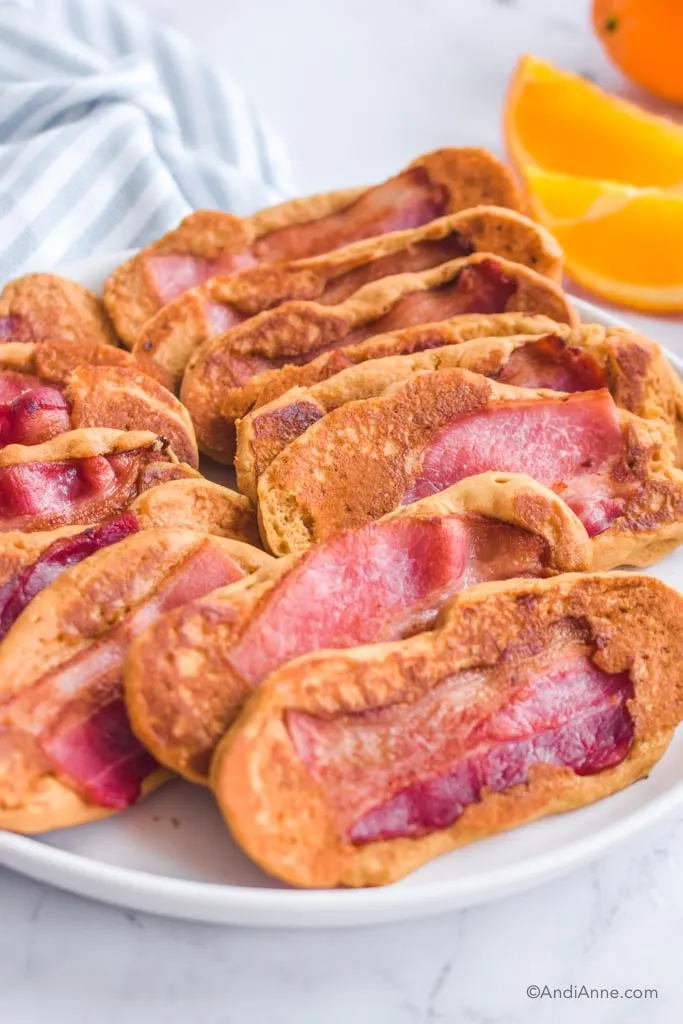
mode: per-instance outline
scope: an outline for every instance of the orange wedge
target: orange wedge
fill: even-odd
[[[638,188],[618,183],[548,172],[539,168],[527,167],[524,176],[534,215],[538,221],[550,230],[564,249],[566,271],[584,287],[612,301],[640,309],[666,312],[683,310],[683,193],[652,188]]]
[[[683,187],[683,128],[664,118],[648,114],[635,105],[606,93],[580,76],[560,70],[528,54],[519,63],[513,76],[506,100],[505,131],[508,150],[520,174],[529,164],[560,173],[625,183],[638,186]]]

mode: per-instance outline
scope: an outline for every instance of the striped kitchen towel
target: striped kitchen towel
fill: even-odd
[[[211,207],[246,214],[291,194],[290,168],[278,140],[256,115],[243,91],[227,74],[209,66],[192,45],[173,29],[153,23],[141,10],[110,0],[0,0],[0,283],[28,268],[51,268],[101,253],[144,245],[172,227],[192,209]]]

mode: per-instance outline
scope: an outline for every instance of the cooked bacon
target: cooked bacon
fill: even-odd
[[[0,406],[10,403],[20,395],[27,391],[43,386],[46,382],[38,377],[18,372],[4,370],[0,372]]]
[[[474,245],[456,230],[449,235],[440,240],[429,240],[413,244],[409,248],[383,256],[332,279],[326,287],[319,301],[328,304],[339,304],[361,287],[381,278],[408,272],[420,272],[457,258],[461,258],[471,255],[475,250]]]
[[[490,314],[504,312],[517,287],[516,279],[506,275],[495,260],[487,259],[465,268],[452,280],[438,288],[410,293],[399,300],[394,307],[382,317],[352,331],[344,340],[344,345],[361,341],[368,337],[419,324],[442,320],[461,314]]]
[[[102,806],[121,811],[138,800],[144,780],[158,768],[156,761],[138,741],[131,730],[123,697],[116,697],[89,713],[85,708],[83,717],[43,741],[42,748],[52,763],[60,768],[72,782],[76,782],[86,796]]]
[[[272,369],[279,368],[286,363],[284,359],[277,360],[255,355],[242,355],[235,353],[230,355],[229,364],[229,377],[226,373],[226,387],[240,387],[246,385],[253,377]]]
[[[489,681],[493,674],[507,671],[504,659],[498,668],[465,671],[446,679],[419,701],[325,718],[290,709],[285,719],[296,753],[325,792],[325,797],[334,810],[340,834],[355,844],[400,837],[416,837],[453,824],[468,805],[478,802],[484,791],[501,793],[528,781],[534,765],[549,764],[570,768],[579,775],[591,775],[621,763],[633,743],[634,724],[627,705],[635,693],[628,673],[609,674],[596,666],[586,645],[567,645],[549,648],[540,664],[538,656],[516,666],[513,692],[505,703],[497,703]]]
[[[402,519],[372,524],[341,534],[307,553],[255,611],[238,641],[227,656],[231,666],[253,687],[278,666],[300,655],[326,648],[346,648],[369,642],[397,639],[427,626],[445,599],[463,587],[489,579],[542,574],[546,552],[543,540],[509,524],[463,515],[445,517]]]
[[[248,252],[233,254],[227,254],[211,259],[189,253],[153,252],[145,257],[147,265],[152,274],[162,304],[166,304],[184,292],[202,283],[211,277],[221,274],[235,273],[255,264],[257,260]]]
[[[49,529],[63,524],[96,522],[115,514],[143,489],[140,479],[148,462],[160,457],[150,448],[140,448],[113,455],[102,455],[51,462],[27,462],[11,464],[0,467],[0,530],[17,529],[31,530]]]
[[[606,390],[576,394],[562,402],[552,399],[531,402],[519,401],[501,402],[490,408],[459,417],[433,435],[423,455],[421,471],[402,501],[406,504],[435,493],[466,477],[490,470],[509,472],[527,472],[540,482],[554,489],[580,516],[590,535],[607,528],[622,511],[627,482],[619,490],[609,471],[624,454],[625,443],[615,404]]]
[[[0,448],[10,444],[37,445],[71,429],[70,407],[67,400],[58,388],[50,386],[39,386],[22,393],[10,403],[0,405]]]
[[[116,482],[114,470],[107,456],[94,456],[83,459],[75,459],[56,462],[14,464],[0,468],[0,507],[6,521],[27,515],[39,515],[46,512],[57,512],[62,508],[86,501],[95,494],[101,494],[113,489]]]
[[[354,532],[342,534],[307,554],[273,591],[253,616],[228,657],[232,665],[249,684],[256,685],[276,666],[302,654],[328,647],[346,647],[401,635],[406,622],[428,610],[423,607],[426,600],[437,601],[461,581],[467,559],[467,540],[461,519],[453,517],[449,519],[401,520],[381,525],[372,523]]]
[[[298,259],[337,249],[353,242],[394,231],[417,227],[444,214],[448,200],[448,191],[444,186],[432,184],[425,168],[415,167],[363,193],[359,199],[341,211],[316,220],[279,229],[262,236],[255,244],[254,251],[259,260],[269,262]]]
[[[67,662],[51,670],[3,708],[5,720],[15,729],[33,737],[55,772],[63,775],[76,790],[99,805],[117,810],[123,809],[138,797],[142,781],[157,765],[132,735],[122,701],[122,664],[130,642],[159,615],[244,576],[244,570],[226,554],[219,555],[214,547],[204,544],[186,559],[159,587],[152,597],[139,604],[105,635]]]
[[[570,482],[566,490],[556,484],[555,489],[560,493],[583,523],[590,537],[594,537],[606,530],[625,512],[629,488],[627,479],[618,483],[609,473],[609,467],[602,473],[588,473],[584,476],[575,476]]]
[[[56,540],[30,565],[25,567],[0,586],[0,640],[4,637],[21,612],[44,588],[66,570],[102,548],[109,546],[138,531],[141,526],[134,512],[127,512],[114,519],[99,526],[90,528],[78,534]]]
[[[228,303],[211,302],[205,301],[205,313],[211,329],[212,336],[216,336],[225,332],[247,319],[247,315],[238,311],[235,306]]]
[[[549,335],[527,343],[514,350],[497,378],[501,383],[530,388],[546,388],[567,393],[601,389],[608,385],[605,371],[590,353],[568,343],[557,335]]]

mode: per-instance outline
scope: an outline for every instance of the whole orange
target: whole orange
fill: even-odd
[[[593,25],[607,52],[619,68],[632,80],[660,97],[683,103],[683,0],[593,0]]]

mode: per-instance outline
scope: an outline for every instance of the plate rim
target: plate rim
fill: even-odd
[[[197,881],[113,865],[42,843],[29,836],[0,832],[0,864],[28,877],[80,895],[128,909],[199,922],[291,928],[354,926],[430,916],[484,903],[527,890],[589,863],[626,839],[655,824],[683,802],[683,776],[677,783],[620,821],[601,826],[592,834],[568,841],[560,850],[552,849],[511,867],[503,866],[459,885],[456,877],[404,888],[395,883],[378,888],[318,890],[276,889]],[[367,920],[374,911],[378,917]]]
[[[529,889],[591,861],[629,837],[643,831],[683,803],[683,772],[679,781],[618,821],[605,824],[588,835],[569,840],[560,848],[538,854],[512,866],[504,865],[475,877],[441,879],[411,887],[395,884],[377,888],[319,890],[281,889],[201,881],[157,874],[141,869],[123,867],[46,844],[35,837],[0,831],[0,865],[61,889],[128,909],[199,922],[278,927],[352,926],[430,916],[467,906],[478,905]],[[99,268],[115,266],[135,253],[135,249],[119,253],[106,254],[58,269],[65,276],[95,275]],[[596,320],[607,325],[629,328],[629,322],[593,303],[570,295],[584,321]],[[665,355],[683,377],[683,361],[663,345]]]

